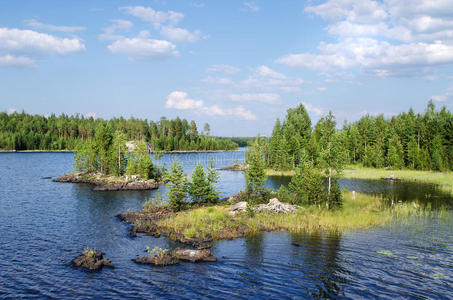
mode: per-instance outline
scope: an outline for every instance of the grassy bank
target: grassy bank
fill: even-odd
[[[386,169],[366,168],[359,165],[352,165],[346,167],[343,172],[342,177],[345,178],[370,179],[374,179],[376,180],[389,177],[392,172],[395,178],[407,181],[414,181],[426,183],[438,184],[442,190],[448,192],[453,195],[453,173],[449,172],[439,172],[415,170],[394,170]],[[276,171],[271,169],[267,169],[266,172],[268,176],[293,176],[295,171]]]
[[[453,173],[449,172],[435,172],[431,171],[409,170],[387,170],[383,169],[367,168],[361,166],[353,165],[355,166],[350,166],[344,170],[343,175],[344,178],[374,179],[379,179],[389,177],[392,172],[395,177],[404,180],[410,181],[414,181],[426,183],[438,184],[441,188],[443,190],[453,195]]]
[[[157,222],[158,225],[189,237],[211,234],[214,240],[235,238],[246,234],[263,231],[275,231],[304,232],[338,232],[350,230],[364,229],[389,224],[392,220],[404,218],[425,213],[415,203],[399,203],[392,208],[384,207],[380,199],[364,194],[356,193],[356,199],[352,200],[351,193],[347,192],[344,195],[344,204],[342,208],[337,210],[329,210],[321,209],[316,206],[301,207],[296,213],[288,214],[276,214],[256,213],[252,216],[245,213],[237,214],[233,216],[229,214],[228,206],[219,205],[210,207],[204,207],[181,212]]]

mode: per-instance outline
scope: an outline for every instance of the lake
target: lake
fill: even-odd
[[[142,256],[146,247],[174,248],[180,245],[163,237],[155,238],[143,235],[133,238],[128,236],[128,225],[119,221],[114,215],[140,209],[145,201],[156,191],[95,192],[88,185],[80,184],[56,183],[43,177],[57,177],[72,170],[72,153],[0,153],[0,298],[140,298],[226,298],[367,298],[453,298],[453,219],[430,217],[397,222],[384,228],[347,232],[340,235],[313,235],[281,233],[264,233],[230,241],[221,241],[214,244],[212,250],[219,262],[193,264],[187,263],[161,268],[135,264],[130,260],[138,255]],[[417,200],[435,205],[452,204],[452,198],[433,185],[398,182],[359,180],[342,180],[341,185],[353,190],[375,194],[404,201]],[[175,156],[183,163],[186,172],[190,173],[198,161],[206,164],[212,155],[219,168],[244,159],[244,149],[235,152],[166,154],[157,164],[169,166]],[[104,252],[115,265],[114,269],[105,268],[97,273],[71,267],[71,260],[87,246]],[[217,187],[223,196],[230,196],[245,187],[243,172],[220,171],[221,179]],[[277,187],[288,182],[286,178],[274,177],[267,181],[268,187]]]

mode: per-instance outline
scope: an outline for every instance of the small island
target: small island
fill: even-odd
[[[159,184],[164,182],[165,168],[161,168],[154,165],[149,154],[149,147],[145,141],[131,142],[127,143],[124,134],[119,131],[114,132],[109,124],[105,125],[101,124],[96,130],[94,139],[80,143],[75,152],[74,163],[75,173],[67,174],[55,179],[56,182],[85,183],[95,185],[94,190],[105,191],[132,190],[148,190],[158,188]]]

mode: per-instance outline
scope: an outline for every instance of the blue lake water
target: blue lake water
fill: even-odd
[[[385,228],[348,232],[338,236],[278,233],[266,233],[229,241],[219,241],[211,248],[219,262],[194,264],[187,263],[161,268],[134,264],[131,259],[144,253],[145,246],[171,248],[179,245],[164,238],[155,238],[143,235],[133,238],[128,237],[128,225],[119,221],[114,215],[139,209],[155,191],[94,192],[89,185],[57,183],[43,177],[57,177],[72,170],[72,153],[1,153],[0,161],[0,298],[139,298],[191,298],[306,298],[310,297],[333,298],[453,298],[453,219],[425,218],[394,224]],[[391,195],[398,199],[452,203],[450,198],[431,185],[357,180],[343,180],[341,184],[351,190]],[[176,155],[183,163],[186,172],[190,173],[198,160],[205,164],[213,154],[218,168],[243,159],[243,150],[237,152],[164,155],[159,163],[168,165]],[[115,269],[105,268],[98,272],[90,272],[72,267],[70,261],[86,247],[100,249],[115,264]],[[218,187],[223,196],[231,195],[244,188],[245,182],[242,172],[222,171]],[[287,183],[287,179],[277,177],[268,179],[267,185],[274,188]]]

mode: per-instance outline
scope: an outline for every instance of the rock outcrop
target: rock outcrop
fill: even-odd
[[[74,183],[84,183],[91,184],[95,185],[94,190],[101,191],[107,191],[130,190],[143,190],[158,189],[159,184],[153,180],[141,180],[129,178],[123,178],[104,176],[100,174],[82,173],[74,173],[66,175],[54,179],[55,182]]]
[[[257,212],[278,213],[290,213],[294,212],[298,210],[298,206],[287,203],[280,202],[277,198],[272,198],[274,199],[270,199],[268,204],[261,204],[253,210]]]
[[[81,255],[72,260],[73,265],[77,267],[81,267],[92,270],[96,270],[100,269],[104,266],[110,267],[113,268],[114,266],[112,262],[107,258],[103,258],[103,256],[102,252],[94,250],[85,250]]]
[[[298,206],[287,203],[280,202],[277,198],[272,198],[274,199],[270,199],[268,204],[261,204],[253,208],[255,212],[278,213],[291,213],[297,211],[299,207]],[[242,212],[246,212],[247,208],[247,202],[238,202],[230,207],[230,214],[234,215],[234,214]]]
[[[208,262],[214,262],[218,259],[212,255],[211,251],[204,249],[198,250],[177,248],[172,251],[173,256],[179,259],[180,260],[192,262],[197,262],[201,261]]]

